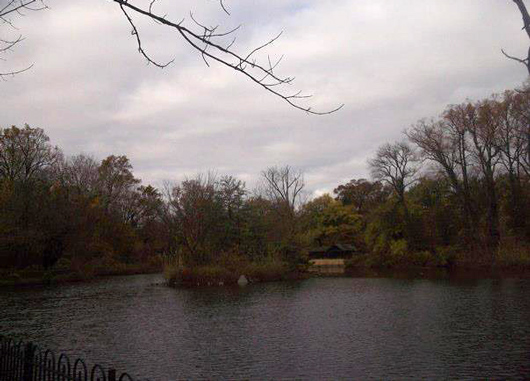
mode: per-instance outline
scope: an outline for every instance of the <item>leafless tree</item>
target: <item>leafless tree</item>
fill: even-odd
[[[497,144],[497,138],[501,128],[501,124],[497,115],[496,100],[486,100],[474,105],[473,109],[476,111],[468,119],[468,130],[470,134],[473,148],[472,152],[476,162],[483,176],[483,181],[488,201],[488,210],[487,217],[490,243],[494,248],[498,243],[500,238],[498,204],[496,188],[495,174],[501,157],[501,152]]]
[[[372,177],[378,180],[383,181],[389,184],[395,192],[400,202],[405,206],[405,191],[409,185],[416,181],[416,175],[419,170],[417,156],[413,149],[405,142],[398,142],[393,144],[388,143],[382,146],[378,149],[374,158],[368,161]]]
[[[506,172],[508,177],[509,195],[509,218],[508,222],[510,226],[520,232],[526,224],[524,213],[523,191],[522,171],[526,170],[525,161],[525,148],[526,138],[523,133],[523,129],[526,124],[520,116],[519,109],[521,100],[524,96],[514,91],[505,91],[502,101],[496,103],[497,110],[496,115],[499,121],[499,126],[496,143],[501,154],[500,159],[503,168]]]
[[[43,0],[7,0],[6,4],[0,6],[0,26],[4,26],[3,30],[7,29],[13,31],[14,37],[9,37],[4,35],[5,33],[0,34],[0,61],[6,61],[5,55],[10,52],[19,44],[24,40],[23,36],[19,33],[14,21],[17,16],[23,16],[28,12],[43,10],[47,8],[47,7]],[[32,64],[25,67],[12,70],[4,71],[0,70],[0,79],[4,80],[8,77],[21,73],[30,69],[33,65]]]
[[[303,106],[299,102],[312,96],[298,91],[288,91],[289,86],[294,82],[294,77],[285,77],[277,74],[276,69],[282,60],[283,56],[273,60],[268,54],[263,60],[258,60],[257,55],[269,47],[280,37],[282,32],[246,53],[236,51],[234,44],[236,40],[235,34],[241,26],[228,30],[220,30],[220,26],[208,26],[200,22],[191,12],[188,21],[184,18],[178,21],[169,19],[164,15],[155,12],[156,0],[150,0],[148,6],[144,7],[137,5],[139,1],[129,0],[113,0],[120,8],[132,29],[132,34],[136,39],[139,53],[150,63],[162,69],[174,62],[161,62],[151,56],[144,47],[139,29],[132,15],[144,17],[172,30],[181,38],[201,55],[207,67],[213,61],[232,69],[241,74],[267,91],[282,99],[294,108],[318,115],[333,113],[343,107],[343,105],[324,111],[313,110],[311,106]],[[230,14],[222,0],[218,0],[220,7],[226,14]]]
[[[530,176],[529,168],[527,169],[525,157],[525,137],[523,131],[525,126],[529,121],[525,121],[523,109],[530,106],[525,104],[524,100],[529,97],[514,91],[506,91],[501,102],[497,102],[497,115],[500,124],[496,140],[496,143],[501,153],[500,161],[508,175],[513,189],[513,184],[521,179],[521,172],[524,171]],[[530,116],[530,110],[525,110],[528,115]]]
[[[293,214],[301,199],[303,189],[305,185],[304,181],[303,174],[300,170],[296,170],[289,166],[279,167],[270,167],[260,173],[261,174],[263,181],[262,191],[267,199],[268,199],[286,207],[290,214]]]
[[[447,110],[443,119],[436,121],[420,121],[406,133],[410,141],[419,147],[422,159],[435,163],[441,168],[447,177],[455,193],[460,200],[464,213],[466,226],[472,238],[476,225],[474,209],[469,180],[468,171],[469,151],[467,147],[467,132],[462,126],[461,121],[465,111],[460,107],[456,106]]]
[[[99,174],[98,170],[99,164],[93,157],[83,154],[78,154],[78,155],[68,158],[60,163],[59,173],[60,173],[61,184],[69,189],[71,189],[79,195],[88,196],[93,195],[97,193]]]
[[[514,109],[516,113],[520,123],[519,128],[519,133],[526,137],[526,155],[522,155],[520,158],[519,164],[526,172],[528,177],[530,174],[530,83],[527,83],[526,87],[516,95],[517,99]]]
[[[459,185],[459,179],[457,166],[458,156],[458,150],[453,138],[450,134],[450,128],[442,121],[431,121],[421,120],[405,133],[409,140],[420,148],[422,159],[426,159],[439,165],[446,173],[454,189],[458,191]]]

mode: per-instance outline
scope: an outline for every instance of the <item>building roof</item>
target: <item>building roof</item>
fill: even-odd
[[[355,251],[356,249],[354,245],[352,244],[335,244],[334,246],[341,250],[342,251]]]
[[[314,253],[324,253],[330,251],[343,251],[345,252],[356,251],[356,247],[352,244],[336,244],[329,246],[325,246],[314,248],[309,249],[309,252]]]

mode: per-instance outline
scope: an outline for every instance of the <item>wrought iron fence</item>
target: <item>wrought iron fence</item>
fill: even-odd
[[[57,356],[50,350],[44,350],[39,348],[31,342],[25,343],[8,338],[0,335],[0,381],[134,381],[132,377],[126,373],[118,374],[115,369],[105,369],[98,364],[88,367],[82,359],[77,359],[73,362],[64,353]]]

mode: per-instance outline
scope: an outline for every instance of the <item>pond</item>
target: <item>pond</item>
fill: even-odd
[[[255,284],[242,288],[223,287],[194,289],[174,289],[155,284],[162,281],[161,275],[136,276],[107,278],[88,283],[21,289],[0,289],[0,332],[87,360],[128,372],[134,376],[156,380],[215,378],[276,379],[280,378],[313,379],[402,379],[407,377],[432,379],[495,378],[530,378],[530,279],[424,280],[338,277],[309,279],[304,281]]]

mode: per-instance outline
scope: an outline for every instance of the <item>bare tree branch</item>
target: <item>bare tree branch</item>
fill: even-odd
[[[304,190],[305,184],[302,171],[296,170],[289,166],[282,167],[270,167],[261,172],[262,179],[264,180],[261,191],[264,192],[264,196],[268,199],[276,202],[287,207],[288,211],[293,214],[300,201],[301,192]]]
[[[501,51],[506,58],[507,56],[507,58],[515,61],[521,63],[527,67],[530,72],[530,67],[529,58],[523,59],[512,56],[508,54],[502,49],[501,50]]]
[[[228,15],[230,15],[229,11],[228,11],[223,2],[223,0],[219,0],[220,5],[224,12]]]
[[[303,95],[301,91],[293,92],[286,92],[286,85],[293,83],[294,77],[281,77],[274,72],[282,58],[273,63],[267,56],[267,64],[261,64],[253,57],[260,51],[271,45],[280,37],[281,33],[244,55],[233,50],[234,39],[228,44],[223,44],[223,38],[231,35],[238,30],[240,26],[225,32],[217,32],[219,26],[209,27],[197,21],[193,14],[190,15],[191,20],[200,31],[195,31],[184,25],[184,20],[178,22],[170,21],[164,16],[157,15],[153,11],[153,6],[156,0],[150,2],[148,9],[143,9],[133,4],[128,0],[112,0],[119,5],[132,28],[132,33],[136,38],[139,51],[148,62],[160,68],[168,66],[172,61],[165,63],[159,63],[144,50],[138,29],[128,11],[134,12],[138,15],[146,17],[160,24],[176,30],[181,37],[191,46],[200,53],[206,65],[210,66],[209,60],[215,61],[240,73],[269,92],[285,101],[293,107],[311,114],[320,115],[329,114],[337,111],[343,107],[342,105],[326,111],[315,111],[311,107],[300,105],[297,101],[311,97],[308,95]],[[222,0],[218,0],[224,12],[229,14]]]
[[[20,35],[14,40],[6,40],[0,39],[0,53],[5,52],[11,50],[17,44],[24,40],[24,38]]]
[[[123,6],[120,3],[120,7],[123,13],[127,19],[132,28],[132,30],[131,34],[135,36],[137,41],[139,53],[145,57],[148,62],[160,68],[163,68],[167,66],[173,62],[175,60],[172,60],[164,64],[160,64],[157,62],[151,59],[148,54],[144,51],[137,29],[131,18]],[[151,3],[150,8],[151,6],[154,3]]]
[[[17,29],[12,20],[12,17],[19,16],[24,16],[24,11],[40,11],[48,8],[44,1],[45,0],[8,0],[7,3],[0,8],[0,21],[5,25],[10,27],[15,30]],[[20,35],[14,39],[4,38],[0,38],[0,61],[8,61],[2,55],[11,51],[25,39]],[[13,70],[9,70],[6,72],[0,70],[0,80],[5,80],[8,78],[24,72],[32,68],[34,64],[31,64],[24,68]]]
[[[522,30],[524,30],[530,39],[530,15],[525,5],[523,0],[513,0],[520,12],[523,20],[523,26]],[[503,49],[502,52],[507,58],[523,64],[527,69],[530,76],[530,49],[529,47],[527,58],[523,59],[512,56],[507,54]]]
[[[0,79],[2,80],[6,80],[7,78],[5,77],[12,77],[18,74],[22,73],[31,69],[34,65],[32,64],[28,66],[22,69],[21,69],[14,71],[8,72],[4,72],[0,73]]]
[[[4,17],[12,13],[16,12],[20,14],[20,10],[29,10],[36,11],[44,9],[48,7],[40,0],[34,0],[20,1],[10,0],[0,11],[0,17]],[[30,5],[40,2],[43,5],[36,8],[29,7]]]

